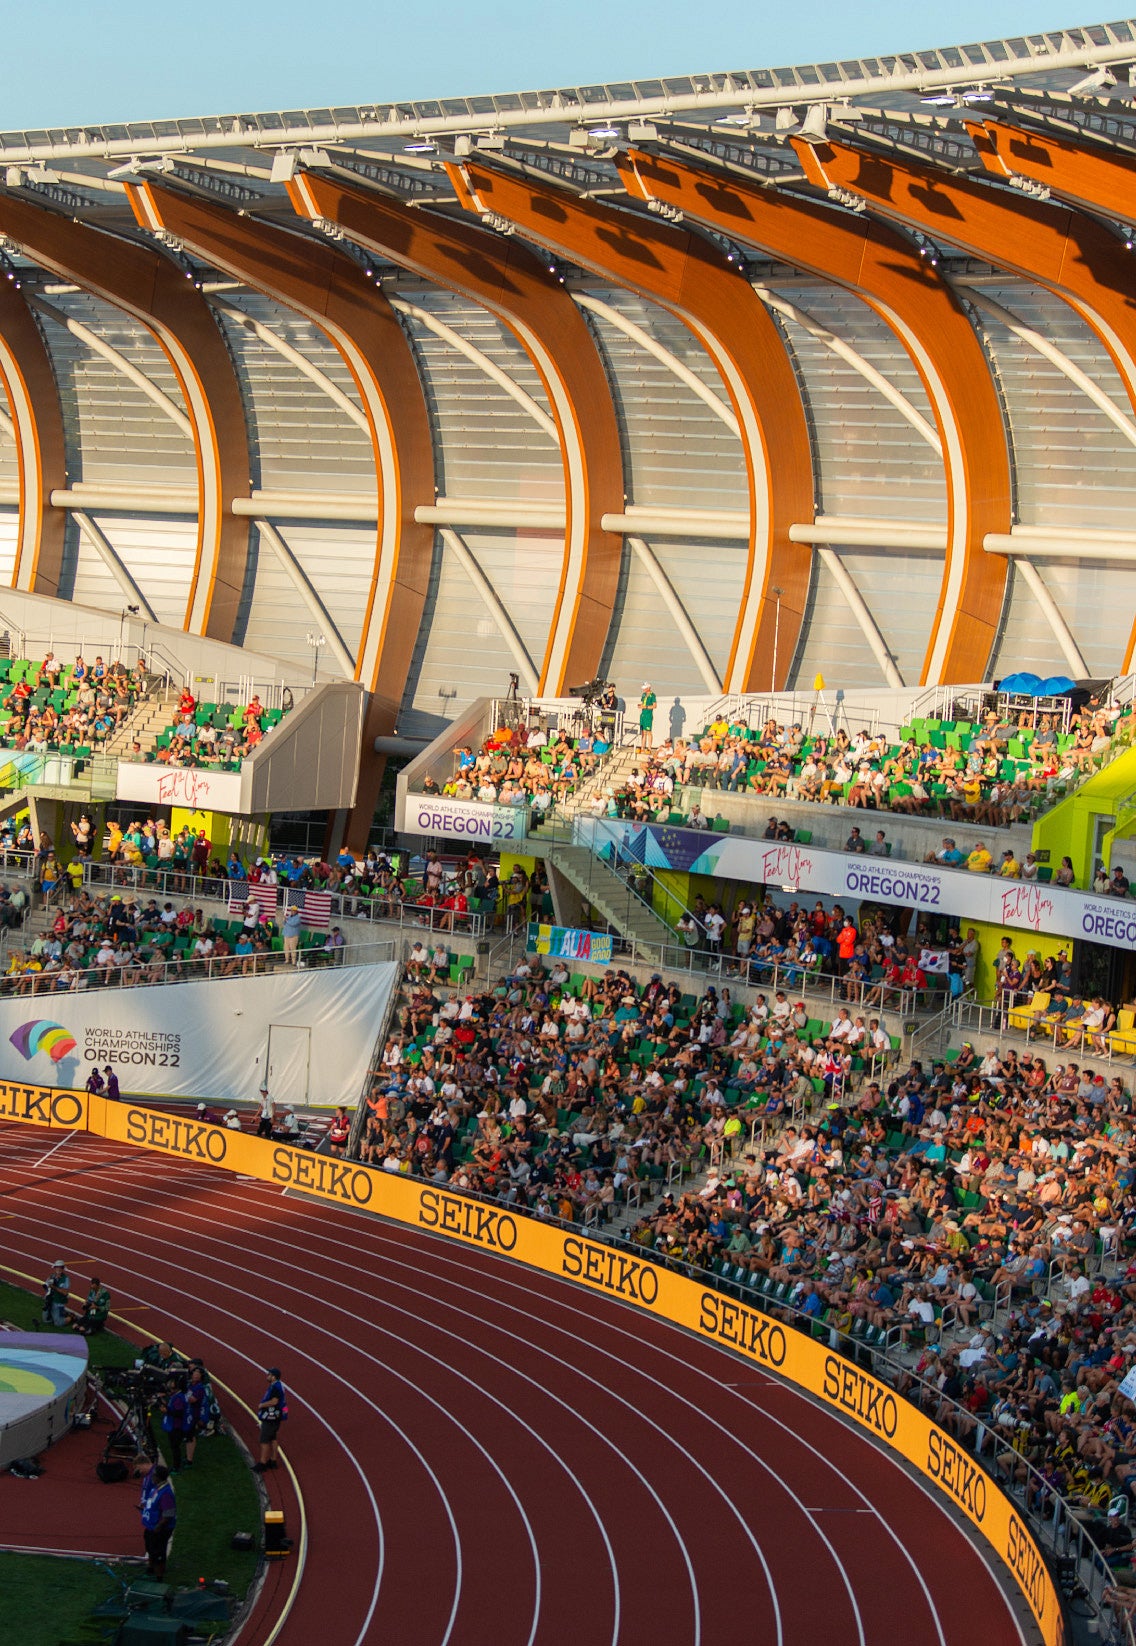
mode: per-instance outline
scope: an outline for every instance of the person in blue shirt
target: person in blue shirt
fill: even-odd
[[[258,1406],[260,1458],[254,1469],[258,1473],[278,1467],[278,1435],[281,1424],[288,1416],[286,1396],[279,1367],[270,1367],[267,1371],[267,1386]]]
[[[148,1574],[159,1581],[164,1577],[169,1545],[177,1520],[176,1496],[169,1479],[169,1471],[163,1463],[156,1463],[143,1479],[139,1505],[147,1563]]]

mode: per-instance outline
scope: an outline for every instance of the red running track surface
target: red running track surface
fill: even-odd
[[[787,1386],[723,1351],[597,1294],[427,1235],[80,1134],[63,1143],[27,1128],[0,1129],[0,1264],[39,1279],[59,1253],[69,1257],[76,1291],[94,1269],[113,1287],[115,1311],[206,1359],[214,1375],[255,1406],[266,1364],[283,1368],[291,1412],[282,1441],[303,1493],[310,1539],[303,1581],[278,1638],[282,1646],[362,1646],[363,1641],[412,1646],[788,1646],[1021,1646],[1023,1634],[984,1557],[932,1494],[855,1432]],[[241,1642],[264,1643],[289,1587],[278,1580]],[[297,1511],[284,1470],[265,1477],[296,1531]],[[227,1413],[251,1445],[252,1418],[228,1401]]]

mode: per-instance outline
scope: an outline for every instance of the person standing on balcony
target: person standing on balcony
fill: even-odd
[[[650,683],[644,683],[643,689],[639,702],[639,742],[641,747],[648,749],[652,747],[653,735],[653,718],[658,699]]]

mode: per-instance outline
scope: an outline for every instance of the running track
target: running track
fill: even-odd
[[[116,1314],[205,1357],[216,1377],[255,1404],[266,1363],[282,1366],[291,1402],[284,1447],[303,1493],[310,1539],[302,1584],[277,1638],[281,1646],[395,1646],[716,1646],[739,1639],[751,1646],[973,1646],[1022,1646],[1021,1631],[983,1556],[929,1492],[846,1425],[741,1359],[601,1296],[449,1242],[79,1133],[68,1138],[11,1125],[0,1129],[0,1266],[40,1279],[56,1255],[67,1255],[76,1292],[95,1271],[112,1285]],[[292,1567],[285,1564],[241,1642],[264,1646],[286,1598]],[[298,1509],[285,1471],[265,1477],[296,1531]],[[252,1418],[227,1400],[226,1412],[251,1444]]]

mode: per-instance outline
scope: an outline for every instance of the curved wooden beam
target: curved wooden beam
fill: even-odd
[[[982,550],[987,531],[1008,532],[1013,517],[1010,460],[998,396],[979,339],[954,295],[907,238],[877,219],[837,212],[818,202],[780,190],[759,187],[667,157],[632,153],[628,156],[642,185],[656,198],[730,236],[855,293],[884,320],[909,354],[924,384],[935,415],[947,481],[948,544],[939,599],[921,676],[922,684],[984,679],[1001,615],[1007,577],[1006,561]]]
[[[364,726],[360,784],[348,824],[349,842],[366,844],[386,760],[374,754],[374,739],[393,735],[425,606],[433,555],[434,529],[415,522],[414,507],[435,496],[432,434],[426,400],[410,345],[391,305],[355,261],[331,244],[233,213],[230,209],[148,182],[126,189],[141,225],[166,230],[215,267],[300,314],[320,329],[338,351],[356,384],[370,434],[378,492],[378,528],[374,562],[361,625],[355,676],[371,694]]]
[[[131,314],[154,335],[170,362],[181,388],[193,430],[199,489],[199,510],[195,566],[187,596],[185,629],[227,641],[233,638],[248,559],[249,523],[231,514],[232,499],[250,494],[248,436],[237,374],[207,301],[174,263],[154,248],[100,231],[8,194],[0,193],[0,230],[43,267]]]
[[[421,276],[464,295],[494,313],[520,341],[544,383],[557,427],[564,469],[567,522],[563,562],[548,641],[540,673],[540,691],[553,696],[598,673],[615,603],[622,546],[618,535],[603,531],[602,515],[622,510],[624,497],[620,442],[614,406],[600,356],[584,321],[564,289],[526,247],[481,228],[402,204],[315,173],[298,173],[286,186],[299,215],[336,223],[355,242]]]
[[[1136,409],[1136,301],[1133,297],[1133,260],[1121,241],[1100,222],[1066,206],[1032,200],[911,161],[865,153],[843,143],[802,144],[809,179],[823,187],[842,187],[885,213],[1039,285],[1064,299],[1082,318],[1112,358],[1130,399]],[[1136,627],[1134,623],[1121,667],[1130,670],[1136,650]]]
[[[14,282],[0,279],[0,378],[10,406],[17,452],[19,496],[18,534],[12,587],[55,597],[59,592],[66,526],[66,513],[51,506],[51,492],[68,486],[62,405],[48,351],[29,307]]]
[[[1093,147],[1079,147],[1072,143],[984,118],[981,122],[967,123],[967,130],[986,169],[1000,178],[1021,177],[1043,185],[1069,202],[1130,224],[1136,221],[1136,166],[1129,160]]]
[[[704,346],[721,375],[736,414],[746,466],[750,503],[749,560],[724,683],[727,690],[767,690],[785,685],[802,626],[812,569],[812,549],[790,541],[789,526],[814,518],[812,455],[801,391],[781,335],[757,295],[716,250],[700,236],[590,202],[534,180],[472,164],[463,167],[467,208],[492,210],[518,225],[524,234],[600,275],[656,302],[680,319]],[[625,184],[634,188],[634,168],[620,162]],[[770,591],[780,590],[780,630],[774,647],[777,601]],[[775,650],[780,658],[777,681],[772,678],[771,663]]]

